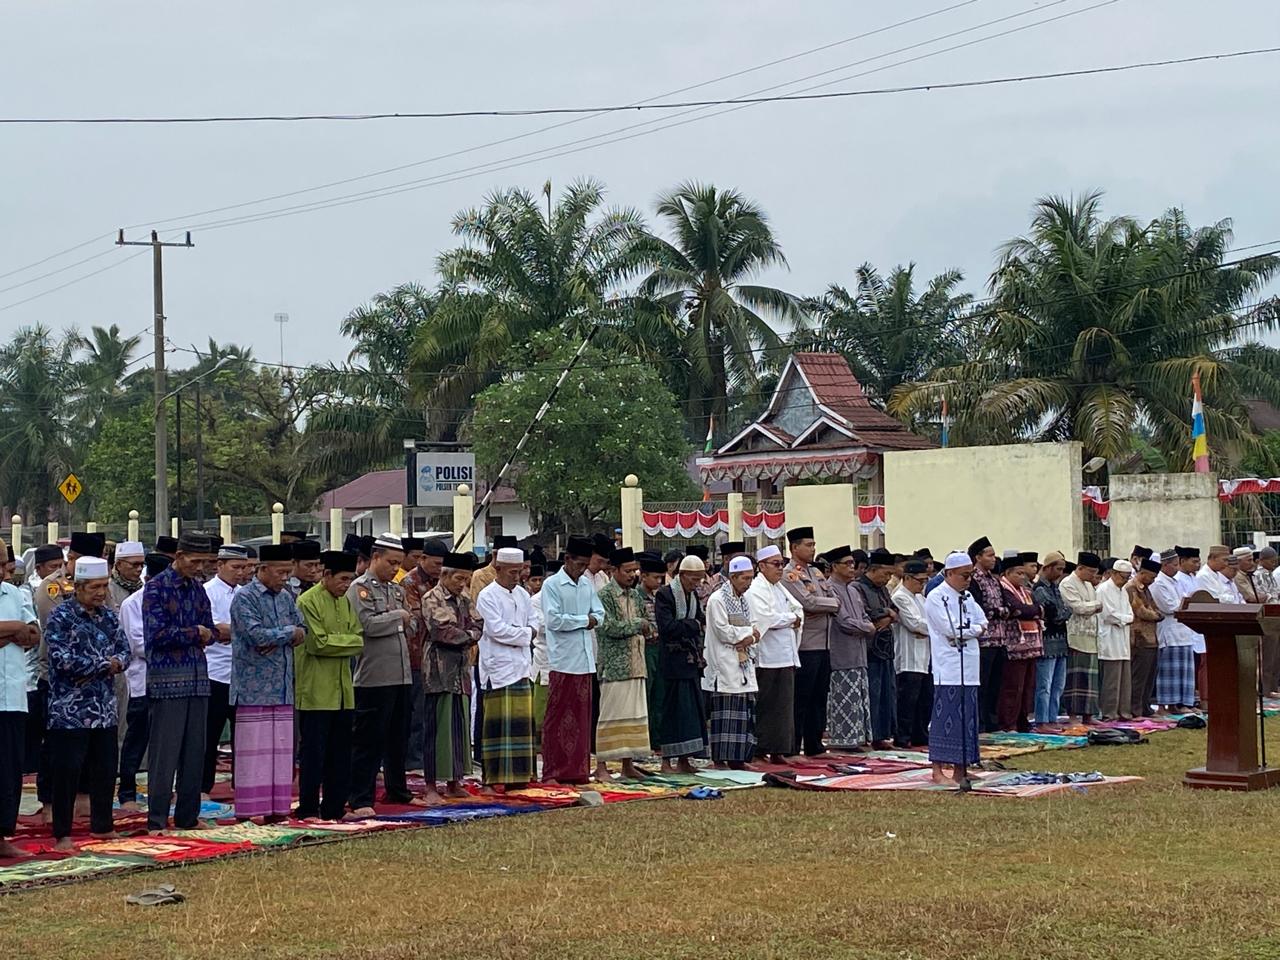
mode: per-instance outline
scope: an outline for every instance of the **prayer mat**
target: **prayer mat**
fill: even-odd
[[[117,857],[86,854],[56,859],[29,859],[0,861],[0,890],[8,891],[13,889],[62,883],[154,867],[154,861],[146,858]]]
[[[197,831],[174,831],[174,835],[195,838],[213,843],[238,844],[267,847],[286,846],[332,838],[322,827],[301,821],[289,821],[282,824],[231,823]]]
[[[484,690],[482,757],[485,784],[525,786],[536,777],[537,751],[534,739],[532,684],[527,678],[496,690]]]
[[[933,783],[931,770],[921,769],[892,774],[860,776],[814,777],[802,775],[791,777],[774,774],[765,775],[770,785],[806,790],[827,791],[914,791],[953,792],[959,789],[954,783],[939,784]],[[1105,777],[1090,783],[1009,783],[1028,774],[1013,772],[976,772],[971,776],[972,794],[999,797],[1034,798],[1062,792],[1082,792],[1091,787],[1098,787],[1141,780],[1141,777]]]
[[[435,825],[472,820],[539,812],[543,809],[535,805],[525,803],[513,804],[494,804],[483,805],[462,805],[454,806],[446,805],[416,810],[410,813],[399,814],[379,815],[373,819],[385,821],[406,822]]]
[[[246,841],[231,843],[211,841],[192,834],[183,836],[173,835],[127,837],[108,840],[90,840],[76,844],[79,849],[103,856],[146,857],[158,863],[169,863],[204,860],[225,856],[233,852],[246,852],[252,850],[256,844]]]

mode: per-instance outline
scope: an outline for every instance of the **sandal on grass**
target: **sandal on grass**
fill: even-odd
[[[126,901],[130,905],[153,906],[181,903],[185,901],[185,896],[176,890],[172,884],[163,884],[156,887],[145,890],[140,893],[127,896]]]

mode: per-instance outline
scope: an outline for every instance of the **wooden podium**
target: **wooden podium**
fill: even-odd
[[[1280,786],[1280,768],[1262,766],[1259,750],[1260,734],[1258,708],[1258,638],[1263,632],[1263,622],[1280,616],[1280,605],[1240,604],[1218,604],[1207,594],[1197,594],[1187,600],[1176,618],[1206,638],[1209,713],[1207,731],[1207,756],[1205,766],[1188,770],[1182,781],[1187,787],[1247,791]]]

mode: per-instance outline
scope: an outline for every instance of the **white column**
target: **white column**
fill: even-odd
[[[453,524],[454,550],[458,552],[468,552],[472,550],[474,545],[474,529],[467,530],[471,523],[474,506],[474,500],[470,488],[467,484],[459,484],[453,498]],[[458,539],[464,530],[468,531],[464,539],[458,543]]]
[[[281,541],[284,519],[283,513],[284,507],[282,503],[277,502],[272,505],[271,527],[272,531],[271,535],[273,544],[279,544]]]
[[[86,524],[86,533],[96,533],[98,530],[98,523],[89,520]]]
[[[171,517],[170,522],[171,536],[176,539],[180,536],[180,521],[178,517]]]
[[[644,548],[644,537],[642,508],[643,502],[643,490],[638,485],[638,476],[629,473],[625,478],[621,491],[621,522],[623,546],[639,551]]]
[[[402,504],[394,503],[389,505],[389,532],[393,535],[399,537],[404,531],[404,519],[403,512],[404,508]]]
[[[330,549],[336,551],[341,550],[343,543],[343,531],[342,527],[343,519],[343,512],[342,508],[331,508],[329,512],[330,534],[329,541]]]
[[[56,544],[59,538],[59,524],[55,521],[48,522],[47,533],[47,538],[46,542],[52,544]]]
[[[728,541],[740,542],[744,540],[742,516],[743,512],[743,494],[739,492],[728,492],[727,497],[728,525]]]
[[[11,543],[16,557],[21,557],[23,548],[22,545],[22,532],[23,528],[21,515],[15,514],[11,518]]]
[[[220,515],[220,536],[224,542],[233,542],[232,515]]]
[[[130,510],[128,514],[128,539],[132,541],[140,541],[139,522],[139,512],[136,510]]]

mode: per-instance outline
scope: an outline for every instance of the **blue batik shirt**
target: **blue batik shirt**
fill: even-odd
[[[110,608],[104,607],[91,611],[72,597],[54,608],[47,622],[44,635],[47,649],[49,694],[47,710],[47,729],[109,728],[118,725],[117,704],[113,678],[109,671],[109,661],[116,658],[123,668],[129,661],[129,646],[116,615]]]
[[[209,598],[200,580],[182,576],[173,565],[145,583],[143,599],[144,644],[147,663],[147,696],[153,699],[171,699],[209,695],[209,684],[204,646],[197,627],[204,626],[212,632],[214,628]]]
[[[305,623],[288,588],[275,592],[268,590],[257,578],[237,591],[231,605],[232,657],[230,704],[240,706],[281,706],[294,704],[294,664],[293,639],[295,627],[305,627]]]

